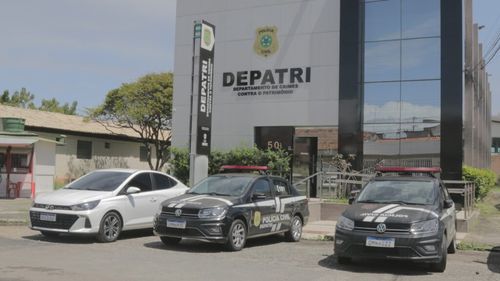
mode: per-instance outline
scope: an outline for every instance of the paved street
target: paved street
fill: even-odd
[[[272,237],[249,241],[248,246],[240,252],[231,253],[222,251],[218,245],[204,244],[196,242],[184,242],[177,246],[166,247],[155,237],[146,232],[128,233],[116,243],[106,244],[96,243],[92,238],[78,237],[65,237],[53,240],[49,240],[35,232],[21,226],[2,226],[0,230],[0,281],[57,280],[198,280],[361,280],[500,280],[500,253],[480,252],[463,252],[450,256],[447,271],[441,274],[427,272],[425,266],[395,262],[379,262],[357,263],[351,266],[338,266],[332,256],[332,242],[304,241],[296,244],[283,242],[280,237]]]

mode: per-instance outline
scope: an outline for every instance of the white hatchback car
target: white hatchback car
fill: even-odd
[[[52,237],[63,233],[96,235],[98,240],[102,242],[114,242],[123,230],[153,228],[153,216],[157,211],[162,201],[185,193],[188,189],[185,185],[173,177],[157,171],[116,169],[106,169],[93,171],[83,176],[57,191],[37,196],[30,210],[30,229],[39,230],[43,235]]]

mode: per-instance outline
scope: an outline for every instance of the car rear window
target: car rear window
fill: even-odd
[[[404,204],[427,205],[433,204],[435,200],[434,183],[433,181],[405,181],[389,180],[387,181],[373,181],[368,183],[363,189],[357,198],[357,202],[362,203],[362,202],[369,203],[399,203]]]

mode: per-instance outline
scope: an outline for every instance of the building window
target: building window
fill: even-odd
[[[492,143],[491,152],[494,153],[500,153],[500,138],[492,138]]]
[[[12,153],[10,157],[11,161],[11,171],[9,172],[16,173],[29,173],[29,161],[28,154],[24,153]],[[0,153],[0,166],[1,172],[5,173],[7,168],[6,167],[6,163],[7,161],[6,156],[4,153]]]
[[[91,159],[92,157],[92,142],[88,141],[84,141],[78,140],[77,143],[77,159]]]
[[[439,166],[440,153],[441,91],[440,0],[388,0],[384,1],[364,0],[362,4],[364,9],[364,54],[363,58],[364,76],[362,83],[364,101],[363,127],[364,161],[365,167],[382,162],[386,165],[406,165]]]
[[[146,162],[147,160],[147,150],[145,146],[140,146],[140,161],[142,162]]]
[[[105,149],[110,149],[110,143],[109,142],[105,142],[104,145]]]

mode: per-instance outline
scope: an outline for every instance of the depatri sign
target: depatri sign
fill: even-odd
[[[222,87],[228,89],[235,95],[240,97],[247,96],[291,95],[295,93],[296,89],[300,88],[303,84],[307,84],[311,82],[311,66],[301,66],[299,67],[264,69],[242,70],[231,72],[223,72],[222,77]],[[278,30],[277,26],[264,26],[256,29],[253,47],[255,54],[262,57],[267,58],[273,55],[279,51]]]
[[[201,27],[200,34],[199,73],[198,96],[198,107],[197,112],[198,116],[197,121],[197,138],[196,153],[202,155],[210,155],[211,139],[212,115],[213,93],[214,63],[215,26],[203,20],[200,25]]]

